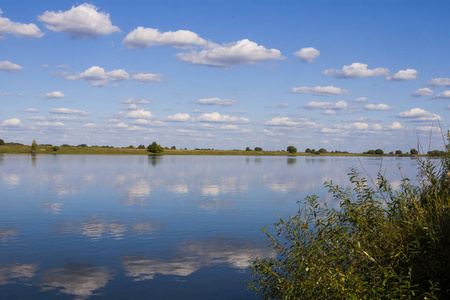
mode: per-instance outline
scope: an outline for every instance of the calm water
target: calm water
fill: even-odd
[[[265,224],[269,225],[277,220],[276,211],[281,216],[294,215],[298,208],[297,201],[311,194],[317,194],[332,207],[338,204],[326,192],[322,182],[331,180],[340,185],[348,184],[347,174],[351,166],[361,167],[357,157],[297,157],[181,156],[149,157],[145,156],[124,156],[0,155],[0,299],[244,299],[259,299],[243,283],[250,276],[247,269],[249,253],[270,255],[269,249],[265,247],[266,239],[259,229]],[[382,169],[395,185],[400,182],[399,164],[405,177],[415,178],[417,167],[415,160],[408,158],[384,158]],[[376,175],[382,161],[377,158],[361,158],[361,162],[370,173]]]

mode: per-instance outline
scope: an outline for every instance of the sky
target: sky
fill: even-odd
[[[240,149],[261,147],[265,150],[285,150],[290,144],[302,151],[307,148],[360,152],[379,148],[387,152],[398,150],[409,151],[420,143],[424,151],[443,148],[441,129],[445,132],[449,129],[450,97],[450,22],[448,1],[263,1],[229,0],[204,1],[182,0],[176,1],[96,0],[89,2],[58,0],[29,1],[1,0],[0,9],[0,138],[8,142],[30,144],[34,138],[39,144],[110,145],[117,147],[147,145],[155,141],[163,146],[182,148]]]

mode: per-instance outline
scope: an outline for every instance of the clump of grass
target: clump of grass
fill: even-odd
[[[374,180],[364,178],[355,168],[349,174],[351,186],[345,188],[331,183],[325,183],[333,197],[340,201],[340,209],[330,209],[324,204],[319,203],[316,196],[309,196],[296,215],[286,219],[281,219],[275,224],[276,234],[271,234],[265,226],[263,230],[271,240],[271,246],[277,255],[272,258],[253,257],[250,267],[253,277],[247,284],[265,299],[450,299],[450,157],[447,145],[447,151],[440,160],[423,158],[418,158],[419,167],[418,184],[413,186],[408,178],[403,178],[399,189],[393,189],[389,183],[381,174]]]

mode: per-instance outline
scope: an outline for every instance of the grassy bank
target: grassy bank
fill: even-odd
[[[157,155],[227,155],[250,156],[377,156],[377,155],[354,153],[328,153],[316,154],[301,152],[293,154],[289,153],[286,151],[256,151],[234,150],[177,150],[165,149],[163,153]],[[95,147],[82,147],[74,146],[60,147],[55,151],[52,146],[38,146],[36,154],[60,154],[97,155],[153,155],[145,149],[129,148]],[[21,154],[30,153],[30,146],[26,145],[8,144],[0,145],[0,153]],[[384,155],[387,156],[411,156],[403,154],[401,155]]]

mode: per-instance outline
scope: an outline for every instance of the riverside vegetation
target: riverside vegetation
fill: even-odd
[[[314,196],[308,197],[295,216],[280,220],[275,224],[275,230],[263,228],[269,239],[276,256],[269,258],[253,257],[250,267],[253,278],[247,282],[248,286],[265,299],[450,299],[450,148],[447,143],[446,152],[440,153],[442,159],[430,159],[418,156],[419,173],[417,185],[411,185],[409,178],[404,178],[397,189],[393,189],[387,180],[380,173],[376,179],[366,179],[354,168],[349,174],[351,186],[346,188],[336,185],[331,182],[325,184],[329,191],[340,204],[340,209],[329,209]]]

